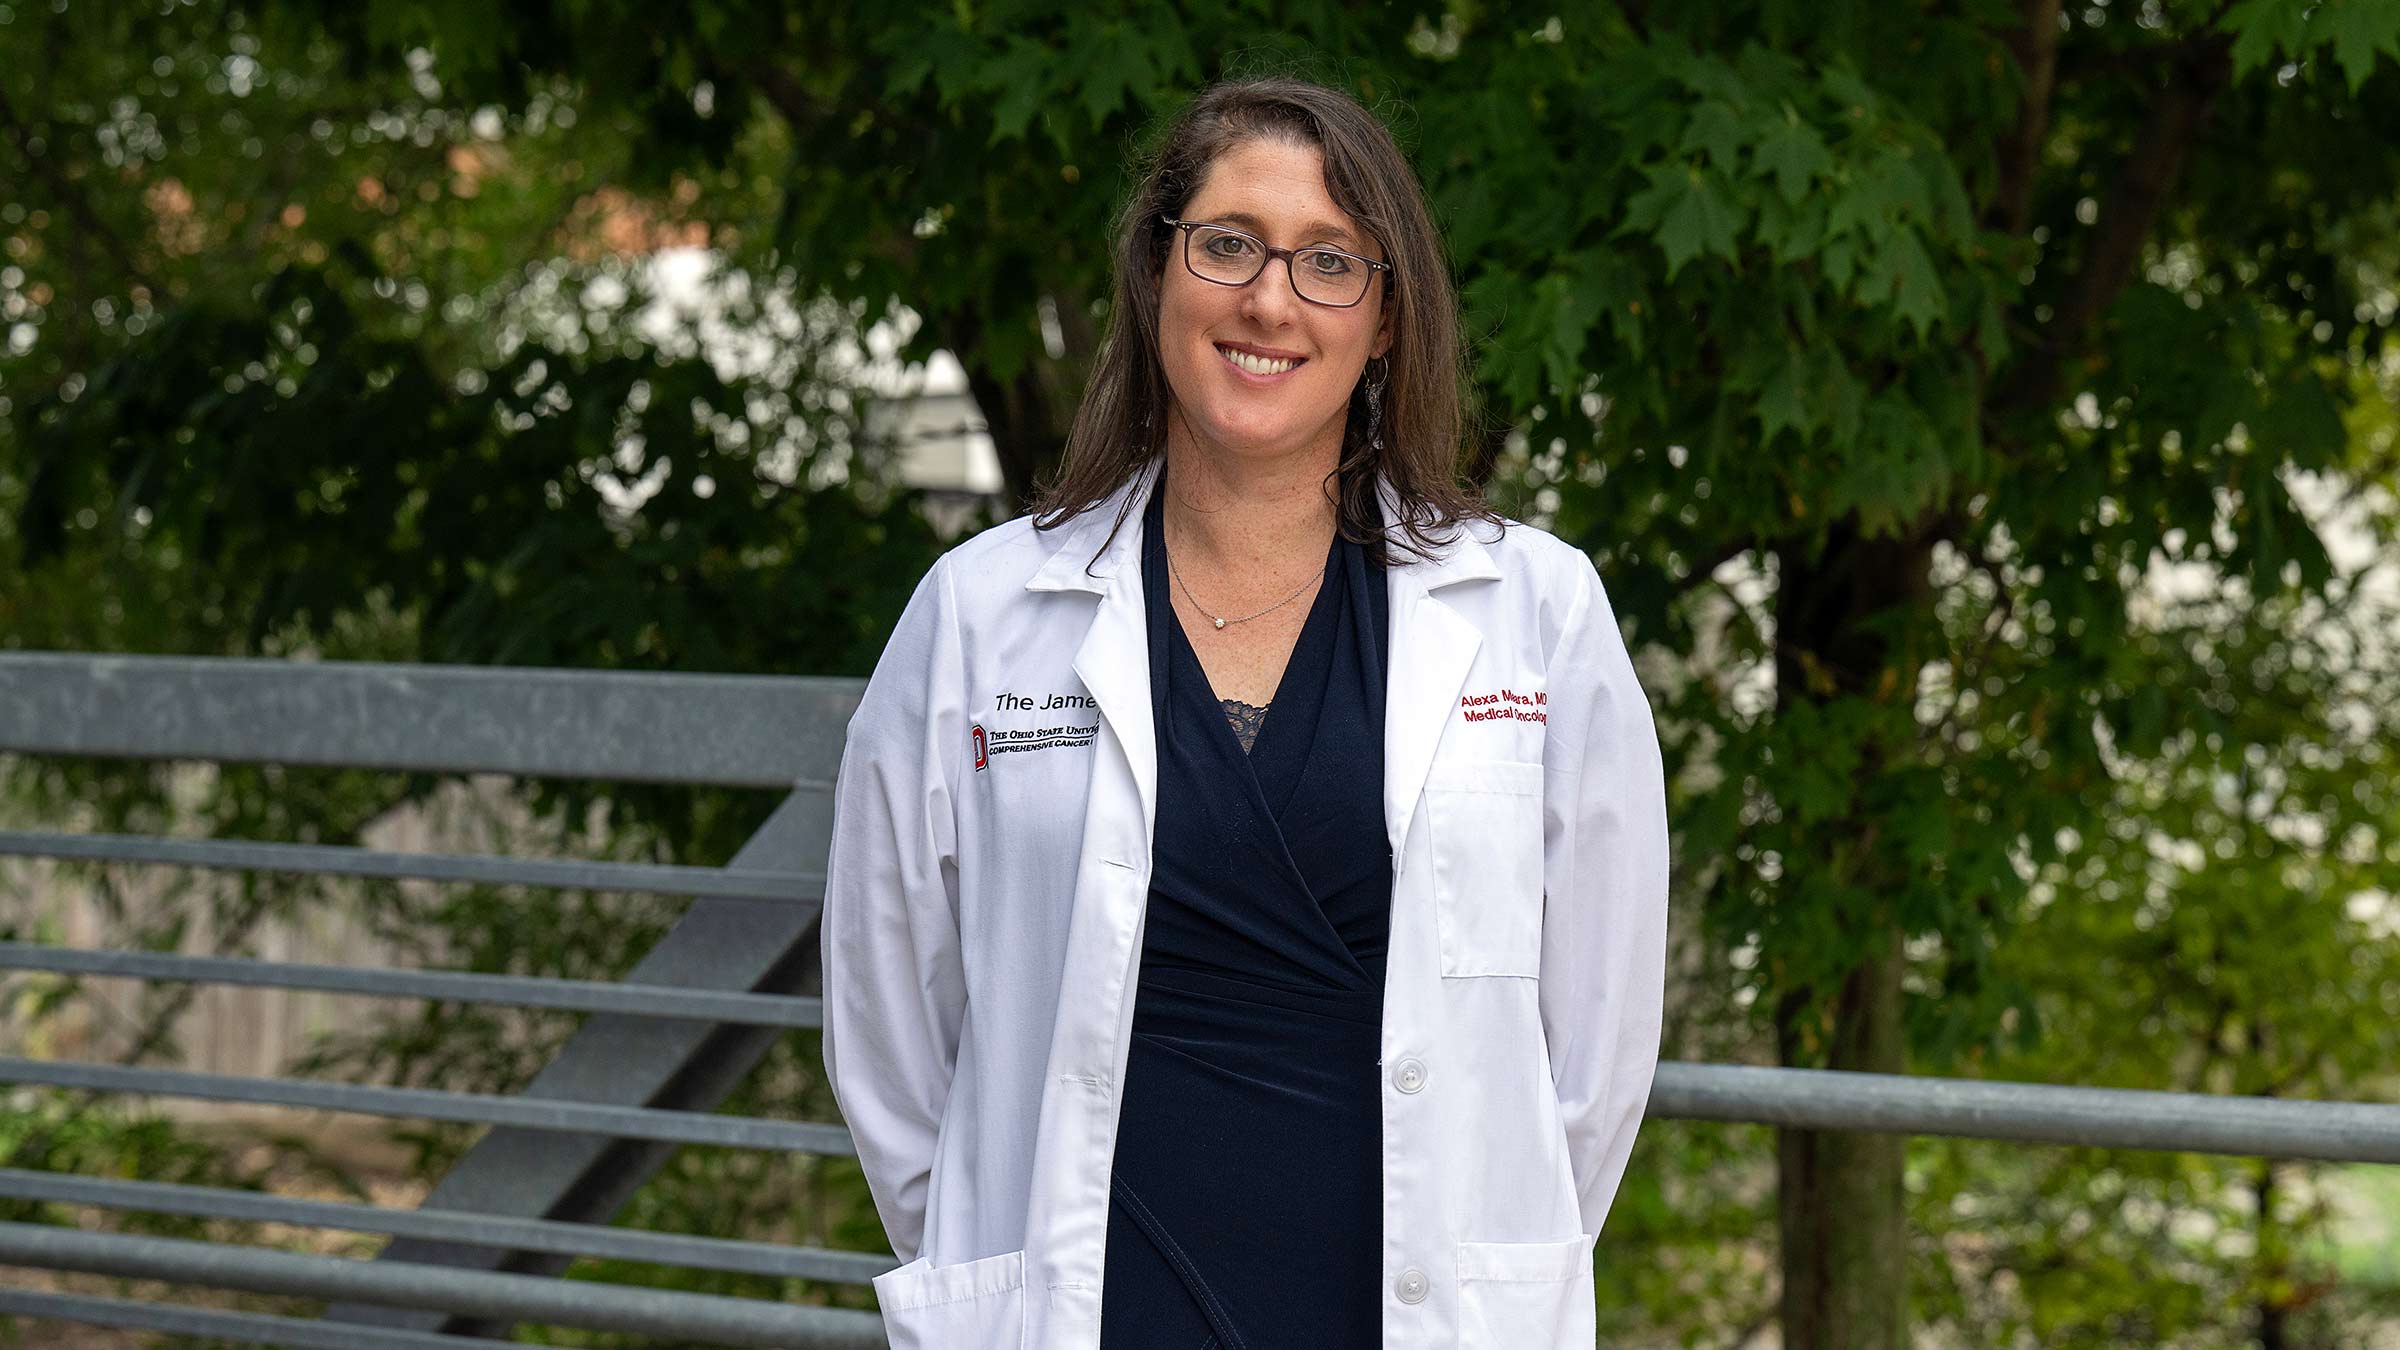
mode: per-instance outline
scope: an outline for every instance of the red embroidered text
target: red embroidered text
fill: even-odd
[[[1494,692],[1462,695],[1460,701],[1463,719],[1470,722],[1509,720],[1546,722],[1546,694],[1542,692],[1522,693],[1503,688]]]

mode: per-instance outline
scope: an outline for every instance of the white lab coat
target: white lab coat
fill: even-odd
[[[1147,491],[1155,466],[1102,506],[1046,533],[1019,519],[983,532],[942,557],[916,589],[851,721],[839,775],[823,917],[824,1061],[899,1265],[873,1281],[895,1350],[1098,1350],[1112,1154],[1147,909],[1156,767],[1137,508],[1104,547],[1121,505]],[[1631,1152],[1659,1052],[1668,869],[1662,766],[1652,718],[1599,579],[1586,556],[1534,527],[1510,523],[1391,570],[1384,811],[1395,866],[1382,1027],[1382,1344],[1386,1350],[1588,1350],[1596,1343],[1592,1248]]]

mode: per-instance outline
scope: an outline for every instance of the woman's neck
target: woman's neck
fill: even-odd
[[[1332,477],[1339,463],[1339,441],[1285,455],[1259,457],[1214,451],[1170,426],[1163,483],[1165,528],[1180,566],[1276,576],[1291,572],[1296,559],[1322,558],[1336,528],[1337,508]]]

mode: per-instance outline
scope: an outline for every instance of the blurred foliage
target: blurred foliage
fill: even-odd
[[[197,1138],[175,1121],[61,1093],[24,1093],[0,1113],[0,1156],[12,1167],[90,1177],[248,1190],[267,1190],[264,1167],[233,1156],[216,1141]],[[113,1231],[170,1239],[200,1239],[255,1244],[261,1241],[260,1225],[153,1213],[128,1213],[112,1226]],[[76,1207],[0,1197],[0,1223],[76,1225]],[[0,1317],[0,1347],[44,1346],[44,1325]],[[73,1280],[70,1291],[136,1298],[142,1281],[85,1276]],[[219,1302],[265,1308],[271,1301],[243,1297]],[[294,1139],[286,1145],[293,1154],[306,1155],[307,1141]],[[28,1010],[0,1007],[0,1016],[14,1021]]]
[[[2184,641],[2208,645],[2161,694],[2183,713],[2152,756],[2114,761],[2109,796],[2033,889],[2026,924],[1997,959],[2033,990],[2043,1036],[1983,1064],[1992,1077],[2221,1094],[2360,1100],[2388,1099],[2400,1050],[2400,945],[2385,901],[2394,870],[2383,852],[2396,805],[2390,716],[2369,717],[2354,677],[2379,667],[2356,658],[2400,635],[2400,604],[2336,588],[2328,602],[2231,606],[2207,594],[2180,602],[2172,627]],[[2394,1288],[2346,1287],[2325,1237],[2336,1217],[2327,1168],[2262,1160],[1926,1141],[1917,1148],[1912,1203],[1919,1229],[1944,1245],[1921,1265],[1928,1302],[1977,1344],[2227,1345],[2229,1329],[2273,1325],[2277,1345],[2354,1345],[2361,1314],[2392,1315]]]
[[[2299,1097],[2390,1093],[2400,680],[2392,610],[2400,388],[2400,6],[2368,0],[1889,3],[1750,0],[1577,9],[1503,3],[931,6],[231,0],[220,4],[0,6],[0,640],[17,647],[857,675],[939,541],[896,478],[855,365],[859,334],[888,319],[907,359],[957,355],[1019,495],[1054,459],[1104,316],[1106,226],[1147,127],[1199,83],[1227,74],[1299,72],[1352,88],[1394,124],[1434,198],[1468,307],[1481,426],[1467,459],[1501,502],[1591,549],[1638,644],[1672,758],[1682,933],[1671,1049],[1685,1055]],[[1913,1314],[1945,1344],[2347,1344],[2376,1296],[2338,1275],[2317,1167],[1916,1141],[1906,1171]],[[1745,1345],[1777,1315],[1775,1159],[1767,1130],[1659,1125],[1647,1131],[1600,1256],[1614,1344]],[[635,903],[469,893],[382,902],[388,940],[465,967],[571,974],[621,970],[668,915]],[[766,804],[681,791],[535,784],[532,818],[588,852],[703,863],[731,856]],[[761,1224],[814,1184],[830,1242],[873,1243],[847,1181],[694,1151],[636,1203],[636,1222]],[[522,1041],[478,1012],[436,1009],[311,1067],[456,1086],[521,1083],[566,1024]],[[214,834],[340,840],[437,786],[420,780],[315,797],[230,768],[197,823]],[[18,766],[12,795],[107,830],[185,823],[142,766]],[[696,244],[716,261],[732,341],[645,326],[644,255]],[[744,1091],[748,1107],[824,1106],[803,1046],[784,1047]],[[1898,1007],[1847,997],[1897,960]],[[162,910],[125,939],[164,945],[180,920]],[[461,1142],[425,1135],[429,1168]]]

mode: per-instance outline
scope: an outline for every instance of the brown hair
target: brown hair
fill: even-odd
[[[1238,145],[1263,137],[1313,147],[1322,155],[1328,196],[1381,244],[1394,270],[1382,274],[1391,332],[1379,452],[1367,441],[1364,379],[1351,399],[1339,465],[1337,528],[1382,566],[1394,548],[1425,557],[1466,521],[1497,521],[1496,513],[1459,480],[1465,370],[1455,295],[1444,250],[1416,177],[1384,125],[1346,93],[1302,79],[1270,78],[1221,83],[1202,90],[1174,117],[1141,165],[1141,176],[1116,225],[1111,314],[1094,369],[1068,436],[1059,472],[1036,502],[1035,526],[1046,530],[1099,505],[1163,451],[1169,389],[1157,344],[1162,274],[1175,232],[1161,217],[1181,216],[1217,158]],[[1400,504],[1396,529],[1385,527],[1374,484],[1379,475],[1391,483]]]

